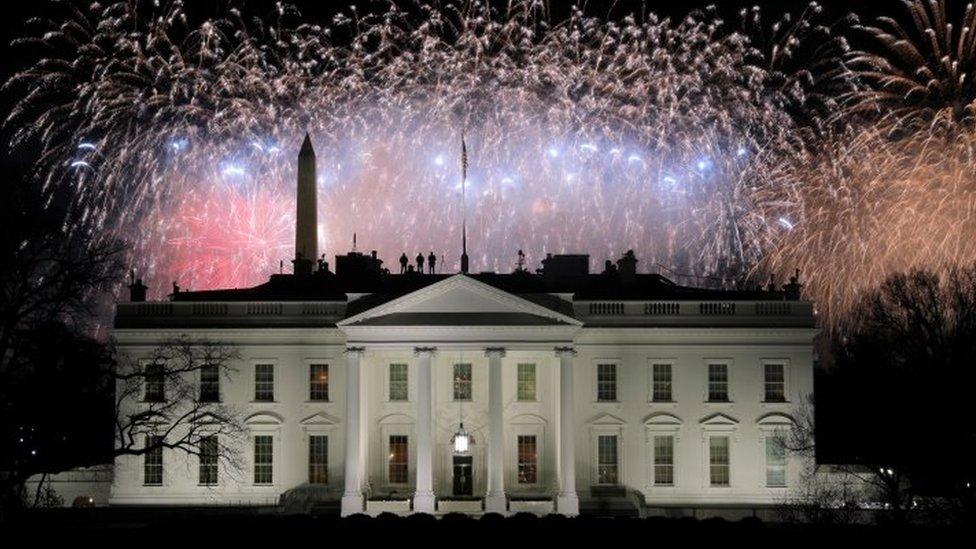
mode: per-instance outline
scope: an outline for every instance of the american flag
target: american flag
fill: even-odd
[[[462,136],[462,186],[466,179],[466,175],[468,167],[468,159],[466,149],[466,145],[463,133]]]

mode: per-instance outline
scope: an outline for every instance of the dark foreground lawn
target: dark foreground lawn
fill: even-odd
[[[313,547],[352,543],[354,547],[412,547],[420,543],[455,544],[461,547],[492,545],[505,549],[560,543],[573,548],[584,542],[598,549],[614,549],[618,547],[665,547],[665,543],[691,548],[705,542],[722,547],[740,547],[743,543],[785,547],[814,545],[833,549],[830,545],[876,547],[881,543],[910,544],[926,548],[966,546],[974,539],[972,527],[954,528],[890,524],[882,526],[801,525],[764,522],[751,518],[738,521],[654,518],[634,519],[567,518],[558,516],[539,518],[528,514],[505,518],[491,514],[478,518],[451,514],[439,519],[422,515],[404,518],[388,515],[373,518],[358,516],[342,519],[337,517],[288,516],[272,513],[239,510],[111,509],[60,509],[7,512],[0,523],[0,546],[20,547],[24,545],[6,545],[8,541],[27,539],[38,541],[48,537],[64,538],[77,547],[127,546],[131,547],[166,546],[175,549],[200,546],[201,542],[214,549],[232,549],[224,543],[246,543],[248,548],[257,542],[270,549],[316,540]]]

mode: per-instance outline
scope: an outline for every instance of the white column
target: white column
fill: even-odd
[[[575,437],[574,408],[573,359],[577,352],[571,347],[556,347],[555,352],[560,361],[560,382],[559,401],[560,413],[559,436],[559,491],[557,495],[557,513],[570,516],[579,514],[579,503],[575,483]]]
[[[364,512],[364,501],[362,491],[362,452],[363,448],[360,425],[361,382],[360,361],[365,349],[361,347],[349,347],[346,351],[346,384],[345,437],[345,487],[341,502],[341,515],[346,516]]]
[[[505,355],[505,350],[501,348],[489,348],[484,352],[489,359],[489,434],[488,457],[488,486],[485,504],[485,511],[503,513],[507,511],[507,505],[504,488],[504,473],[503,469],[504,453],[504,437],[502,383],[502,359]]]
[[[431,364],[436,349],[432,347],[419,347],[415,349],[415,354],[418,358],[417,393],[417,432],[416,469],[416,487],[413,503],[413,512],[435,513],[435,495],[433,489],[432,385]]]

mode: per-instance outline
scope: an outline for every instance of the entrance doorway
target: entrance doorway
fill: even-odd
[[[453,456],[453,496],[473,496],[473,481],[472,477],[473,469],[473,460],[472,456]]]

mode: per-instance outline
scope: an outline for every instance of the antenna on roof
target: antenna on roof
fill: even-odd
[[[357,248],[357,235],[354,231],[353,240],[352,252],[356,252]]]
[[[466,250],[466,178],[468,166],[468,160],[465,141],[463,131],[462,134],[462,154],[461,158],[462,176],[462,242],[461,273],[468,273],[469,259]]]

